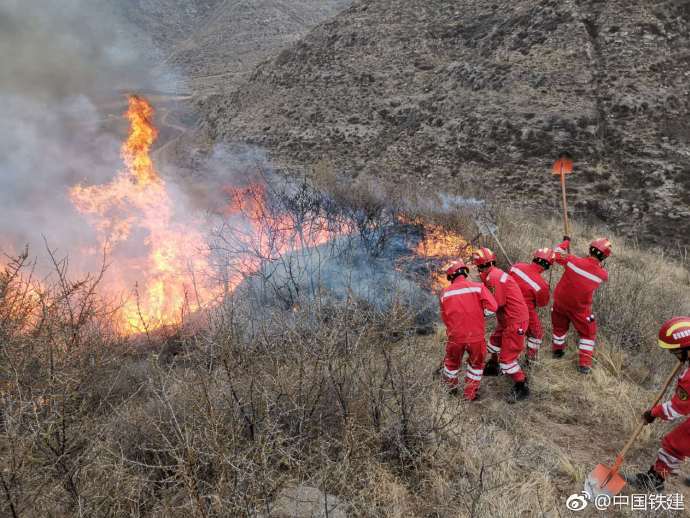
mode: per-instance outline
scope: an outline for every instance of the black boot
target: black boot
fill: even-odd
[[[665,480],[662,475],[656,472],[652,466],[647,473],[639,473],[632,478],[628,480],[629,484],[636,489],[648,492],[663,492]]]
[[[591,370],[591,368],[586,366],[578,366],[577,369],[580,374],[586,375],[590,374]]]
[[[486,364],[483,371],[483,376],[498,376],[500,373],[500,368],[497,360],[491,358]]]
[[[561,358],[565,355],[565,351],[562,349],[558,349],[556,350],[552,350],[552,356],[557,359]]]
[[[524,400],[529,397],[529,388],[525,379],[525,381],[515,383],[512,388],[509,397],[509,401],[514,402]]]

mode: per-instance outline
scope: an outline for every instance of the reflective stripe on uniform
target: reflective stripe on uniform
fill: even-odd
[[[500,353],[500,348],[489,342],[487,346],[488,351],[495,354]]]
[[[594,340],[586,339],[582,338],[578,341],[582,344],[590,345],[594,346],[596,344]]]
[[[499,363],[499,365],[501,369],[504,374],[513,374],[520,371],[521,370],[519,364],[515,361],[509,364]]]
[[[581,340],[579,344],[579,349],[585,351],[594,351],[594,345],[585,344]]]
[[[565,343],[566,335],[561,336],[553,335],[553,343],[557,345],[562,345]]]
[[[528,338],[527,340],[527,344],[529,348],[534,349],[539,349],[542,343],[542,339]]]
[[[578,267],[571,262],[567,262],[567,267],[574,271],[576,273],[586,278],[599,284],[604,281],[599,277]]]
[[[674,420],[683,416],[679,413],[673,408],[671,400],[662,404],[662,408],[667,419],[670,420]]]
[[[471,293],[481,293],[481,287],[469,287],[467,288],[463,288],[456,290],[452,290],[445,292],[442,296],[442,301],[449,297],[459,295],[463,295]]]
[[[539,292],[541,288],[538,284],[534,281],[524,272],[516,267],[512,267],[510,271],[516,274],[532,288],[535,292]]]
[[[681,460],[675,457],[662,448],[660,448],[658,452],[658,458],[670,468],[674,474],[680,466]]]
[[[459,369],[455,370],[450,370],[445,367],[444,366],[443,373],[447,378],[456,379],[458,376]]]
[[[504,272],[503,272],[499,280],[502,283],[506,283],[506,282],[508,278],[508,274]]]
[[[481,381],[482,377],[482,375],[480,374],[476,374],[472,373],[469,369],[466,372],[466,377],[472,380],[479,381]]]

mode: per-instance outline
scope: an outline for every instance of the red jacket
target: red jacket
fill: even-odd
[[[440,296],[441,316],[446,326],[449,339],[459,342],[469,343],[484,340],[485,332],[485,325],[484,310],[495,312],[497,308],[496,300],[485,286],[480,283],[471,281],[460,275],[454,280],[452,284],[443,290]]]
[[[529,322],[529,312],[521,291],[516,281],[507,273],[496,267],[492,267],[488,271],[481,274],[482,279],[484,283],[494,295],[499,308],[497,314],[497,320],[502,324],[508,324],[518,322]]]
[[[564,266],[564,272],[554,291],[554,304],[560,307],[578,313],[591,313],[593,294],[600,285],[608,280],[608,273],[595,257],[582,257],[566,254],[565,250],[569,248],[569,242],[565,241],[556,248],[556,262]]]
[[[667,420],[673,420],[690,414],[690,369],[686,368],[679,378],[677,384],[676,390],[671,400],[657,405],[651,410],[653,416]]]
[[[529,310],[533,311],[538,307],[542,307],[548,304],[550,297],[550,290],[548,285],[541,275],[543,268],[535,263],[517,263],[510,269],[509,273],[516,281],[521,291],[526,304]]]

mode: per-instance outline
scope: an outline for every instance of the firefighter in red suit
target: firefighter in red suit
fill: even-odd
[[[484,370],[484,375],[499,375],[499,368],[503,374],[508,375],[513,379],[514,383],[511,393],[511,399],[520,400],[527,398],[529,393],[526,377],[518,362],[525,348],[525,337],[529,322],[529,312],[517,282],[507,273],[495,266],[496,256],[489,248],[481,248],[472,254],[472,260],[479,270],[481,279],[493,294],[498,304],[497,319],[497,326],[489,341],[488,347],[491,357]]]
[[[647,473],[639,473],[631,482],[635,487],[646,490],[663,490],[665,480],[671,475],[677,474],[680,465],[690,454],[690,419],[687,419],[663,437],[656,461]],[[643,413],[642,419],[649,425],[658,418],[666,421],[675,420],[690,415],[690,369],[686,366],[678,380],[675,392],[670,400],[659,404]],[[665,322],[659,332],[658,343],[660,347],[668,350],[677,357],[679,361],[687,363],[690,346],[690,317],[674,317]]]
[[[543,337],[543,331],[537,310],[537,308],[546,306],[550,299],[550,287],[542,277],[542,273],[550,268],[554,262],[555,254],[551,248],[542,248],[534,252],[532,263],[517,263],[511,267],[509,273],[516,281],[521,291],[529,312],[529,323],[527,331],[527,356],[529,360],[537,360]]]
[[[551,316],[553,336],[552,350],[554,358],[561,358],[564,354],[568,330],[571,322],[579,335],[579,356],[578,371],[583,374],[590,373],[596,342],[597,326],[592,310],[593,293],[608,279],[608,273],[601,264],[611,253],[611,244],[608,239],[596,239],[590,243],[588,258],[569,254],[570,241],[567,237],[556,249],[555,261],[564,267],[564,272],[555,289]]]
[[[448,268],[446,274],[451,285],[443,290],[440,297],[441,315],[447,330],[446,356],[444,360],[443,377],[453,392],[457,391],[459,373],[464,353],[469,353],[465,375],[464,396],[467,400],[475,400],[478,396],[478,392],[483,372],[486,346],[485,337],[485,311],[493,313],[497,310],[496,300],[486,287],[480,283],[468,280],[469,269],[463,261],[457,261]]]

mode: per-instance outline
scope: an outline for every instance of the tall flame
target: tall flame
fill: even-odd
[[[203,227],[193,216],[177,214],[166,183],[156,170],[149,154],[158,135],[152,121],[154,110],[144,98],[131,95],[126,116],[130,124],[128,137],[120,150],[125,166],[108,184],[89,186],[77,185],[70,190],[70,198],[78,210],[89,219],[97,233],[101,249],[105,249],[112,261],[107,273],[106,288],[110,293],[123,293],[137,287],[126,299],[120,312],[120,328],[127,333],[134,333],[180,322],[184,310],[194,312],[235,289],[245,277],[258,271],[264,262],[306,247],[315,247],[328,241],[344,230],[332,231],[325,219],[317,215],[299,222],[289,213],[277,213],[267,208],[265,188],[257,183],[244,188],[228,187],[226,191],[229,201],[225,216],[236,219],[236,227],[242,229],[229,237],[228,264],[223,264],[223,280],[211,285],[211,254],[203,234],[197,229]]]
[[[113,261],[108,273],[107,287],[115,290],[126,291],[135,283],[136,289],[126,300],[120,312],[120,322],[125,332],[137,332],[180,321],[182,308],[193,311],[215,296],[214,290],[205,289],[194,281],[208,271],[208,249],[200,232],[192,225],[175,220],[174,206],[164,180],[155,169],[150,156],[150,151],[158,133],[152,122],[154,110],[145,99],[131,95],[126,116],[130,124],[129,134],[120,151],[126,167],[109,184],[89,186],[77,185],[70,190],[71,200],[79,211],[89,218],[97,232],[100,244],[111,256]],[[142,241],[144,254],[139,253]]]
[[[130,132],[127,140],[122,147],[122,155],[128,170],[137,181],[143,185],[160,181],[160,177],[155,170],[149,153],[152,145],[158,136],[158,132],[152,122],[154,111],[147,101],[136,96],[130,96],[129,101],[129,108],[125,115],[130,122]]]

